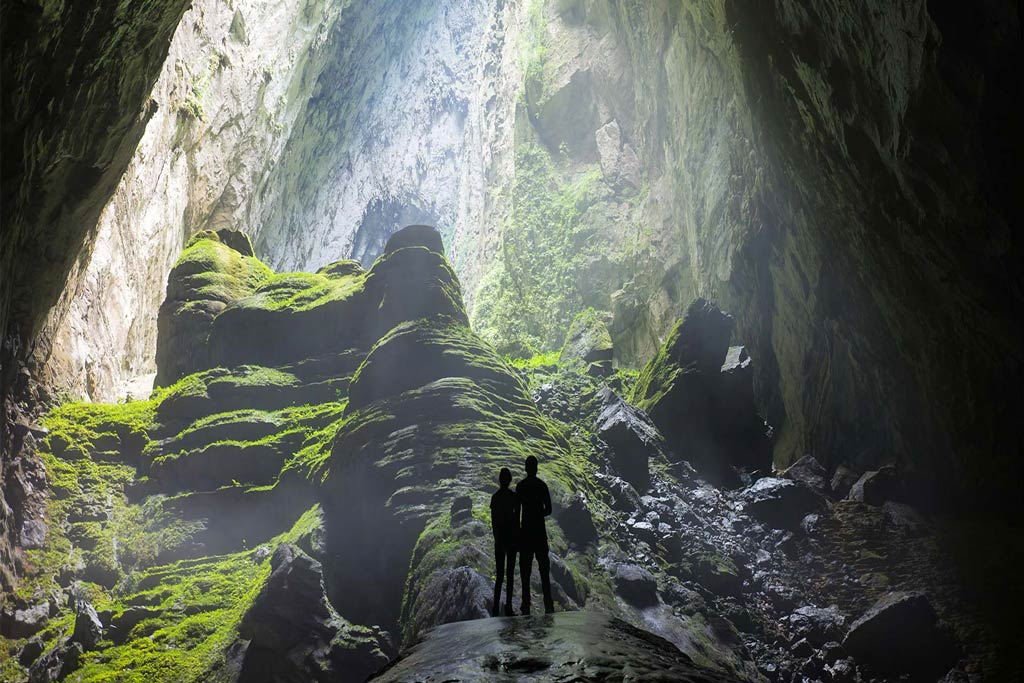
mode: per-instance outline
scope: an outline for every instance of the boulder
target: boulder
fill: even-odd
[[[616,564],[611,572],[616,593],[629,603],[638,608],[650,607],[658,604],[657,585],[656,578],[648,571],[634,564]]]
[[[296,546],[287,543],[278,546],[271,559],[272,573],[239,624],[239,636],[249,641],[241,667],[240,683],[277,680],[335,681],[342,677],[353,680],[362,680],[387,662],[389,646],[378,633],[366,627],[352,625],[337,614],[326,598],[321,565]]]
[[[598,535],[586,497],[580,492],[576,492],[568,504],[558,511],[556,518],[567,540],[571,546],[582,549],[598,540]]]
[[[604,406],[596,421],[595,430],[600,438],[609,446],[612,466],[627,482],[640,491],[646,490],[650,484],[649,459],[651,455],[660,453],[664,446],[663,439],[649,418],[641,411],[635,409],[615,394],[611,389],[605,387],[596,396],[603,402]]]
[[[76,616],[71,641],[82,646],[83,651],[93,650],[102,637],[103,627],[95,609],[89,602],[79,600],[76,605]]]
[[[605,371],[610,371],[613,354],[612,338],[604,321],[594,309],[589,308],[579,314],[572,320],[560,353],[559,361],[563,363],[579,360],[589,364],[594,363],[601,365]]]
[[[886,465],[878,470],[866,472],[853,484],[848,495],[849,500],[861,502],[871,505],[879,506],[889,500],[900,501],[903,497],[903,486],[894,465]]]
[[[783,471],[780,476],[784,478],[803,483],[813,490],[821,495],[826,496],[830,494],[831,488],[826,469],[811,455],[807,454],[802,457]]]
[[[469,496],[463,495],[455,498],[450,506],[451,524],[453,528],[466,523],[472,520],[472,500]]]
[[[825,508],[824,499],[803,483],[774,477],[763,477],[741,492],[741,499],[744,503],[745,511],[752,516],[775,528],[795,530],[800,528],[800,524],[806,515]]]
[[[80,659],[83,654],[83,649],[80,643],[72,642],[68,639],[63,639],[39,657],[35,661],[29,669],[28,683],[55,683],[64,679],[79,666]]]
[[[18,608],[8,608],[4,610],[0,624],[0,634],[8,638],[26,638],[40,631],[46,624],[50,615],[49,603],[45,601],[37,604]]]
[[[830,483],[831,491],[835,497],[841,499],[846,498],[854,484],[858,481],[859,477],[854,471],[844,465],[839,465],[833,474]]]
[[[792,640],[805,639],[816,648],[822,648],[827,642],[839,640],[844,634],[845,619],[835,606],[824,608],[809,605],[798,608],[794,612],[784,619],[792,636]]]
[[[852,623],[843,642],[844,649],[860,664],[868,667],[874,673],[885,675],[909,674],[914,680],[934,680],[948,671],[959,658],[959,645],[949,632],[940,625],[936,612],[927,597],[921,593],[894,592],[886,595],[875,603],[866,613]]]
[[[771,449],[770,430],[757,412],[753,394],[751,359],[743,347],[728,347],[734,320],[716,306],[702,299],[696,299],[690,306],[683,320],[676,325],[665,344],[641,372],[634,390],[631,402],[647,413],[673,449],[706,477],[722,484],[738,484],[735,468],[768,472],[771,467]]]

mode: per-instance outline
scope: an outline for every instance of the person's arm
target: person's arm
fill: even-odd
[[[491,515],[491,519],[492,535],[497,538],[497,518],[495,502],[495,497],[496,496],[492,495],[490,506]]]
[[[548,516],[552,514],[552,505],[550,496],[549,491],[546,485],[542,483],[543,490],[542,488],[543,515]]]

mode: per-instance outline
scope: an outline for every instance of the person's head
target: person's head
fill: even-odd
[[[528,476],[532,476],[536,475],[538,470],[538,459],[534,456],[529,456],[525,462],[525,470]]]
[[[511,471],[507,468],[502,468],[499,473],[499,483],[502,488],[508,488],[512,480],[512,475]]]

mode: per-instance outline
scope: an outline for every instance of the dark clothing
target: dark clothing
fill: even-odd
[[[533,559],[536,558],[541,582],[545,611],[549,613],[554,611],[550,580],[550,570],[549,551],[547,539],[534,539],[528,543],[524,541],[520,548],[520,569],[522,588],[522,613],[528,614],[531,602],[530,587]]]
[[[535,476],[529,476],[516,484],[516,495],[518,496],[521,508],[521,527],[524,537],[539,538],[546,538],[545,517],[551,514],[552,506],[549,492],[545,483]]]
[[[508,488],[501,488],[493,494],[490,503],[492,527],[495,543],[495,553],[496,575],[492,614],[498,617],[499,611],[502,583],[507,581],[506,592],[505,611],[508,616],[512,610],[513,587],[516,547],[519,540],[519,523],[520,507],[517,494]]]
[[[544,605],[547,612],[553,612],[553,602],[551,594],[549,552],[544,518],[552,513],[552,506],[549,492],[545,483],[535,476],[528,476],[517,484],[516,493],[519,499],[521,510],[520,570],[522,585],[522,612],[527,613],[531,604],[530,587],[533,560],[536,556],[544,599]]]
[[[505,612],[506,616],[512,616],[512,604],[514,589],[514,581],[516,550],[515,545],[495,538],[495,558],[496,574],[493,599],[492,616],[499,616],[502,584],[506,582],[506,589]]]
[[[501,488],[493,494],[490,503],[492,531],[496,539],[514,539],[518,536],[519,528],[520,503],[517,493],[508,488]]]

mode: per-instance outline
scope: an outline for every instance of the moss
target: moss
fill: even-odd
[[[560,351],[553,351],[542,354],[537,354],[529,358],[521,359],[507,359],[512,366],[518,369],[526,371],[533,371],[542,369],[553,370],[558,366]]]
[[[250,296],[235,305],[241,308],[258,309],[270,311],[286,311],[294,313],[307,311],[321,307],[331,302],[347,300],[363,291],[367,274],[360,272],[334,274],[329,270],[316,273],[284,273],[272,275]]]
[[[681,331],[682,321],[678,321],[670,333],[667,340],[659,349],[655,357],[648,362],[641,370],[637,376],[631,399],[632,403],[647,412],[671,391],[678,376],[682,373],[682,368],[672,359],[672,351],[678,344]]]
[[[130,605],[146,605],[158,615],[138,623],[132,630],[126,643],[118,646],[104,640],[98,649],[84,655],[82,667],[65,680],[85,683],[115,681],[128,683],[197,682],[227,678],[227,650],[238,639],[237,626],[270,573],[269,558],[257,562],[250,551],[184,561],[151,569],[133,577],[130,586],[107,605],[100,605],[115,612],[115,617]],[[282,542],[295,542],[317,524],[319,511],[315,507],[301,517],[290,531],[266,542],[271,548]]]
[[[582,219],[583,211],[591,203],[600,179],[600,169],[593,169],[569,182],[561,178],[546,150],[537,145],[524,144],[516,151],[510,215],[502,227],[501,251],[496,266],[480,282],[475,299],[473,326],[483,336],[497,346],[515,342],[544,352],[558,349],[574,315],[583,308],[586,292],[581,289],[582,276],[591,260],[596,257],[596,243],[589,238],[592,228]]]

